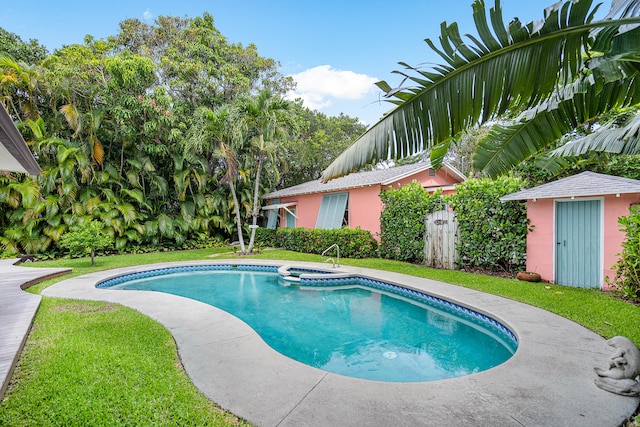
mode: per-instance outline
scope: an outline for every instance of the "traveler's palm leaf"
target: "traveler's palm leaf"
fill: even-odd
[[[516,19],[505,26],[499,0],[490,10],[488,23],[484,1],[476,0],[473,5],[473,14],[479,37],[467,36],[470,41],[463,41],[456,24],[448,25],[442,23],[439,49],[431,40],[425,40],[446,62],[427,72],[409,67],[407,73],[399,72],[411,86],[394,89],[384,81],[377,84],[397,106],[364,134],[323,172],[322,179],[327,180],[355,171],[366,165],[390,158],[401,158],[441,145],[445,147],[454,137],[467,128],[479,125],[507,113],[533,107],[553,94],[558,87],[572,83],[585,70],[585,48],[588,44],[590,32],[593,28],[606,28],[626,23],[640,22],[636,19],[592,23],[596,8],[591,0],[560,3],[546,9],[544,20],[524,25]],[[443,156],[438,152],[432,159],[436,165]],[[628,4],[638,0],[627,0]]]

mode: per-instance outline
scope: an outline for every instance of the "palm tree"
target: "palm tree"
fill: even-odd
[[[291,131],[296,130],[296,123],[292,103],[274,95],[269,89],[260,92],[256,98],[245,98],[239,104],[238,109],[241,120],[252,139],[253,145],[257,150],[256,161],[257,159],[254,187],[251,231],[249,245],[246,252],[252,252],[259,210],[260,188],[260,181],[264,162],[267,157],[274,154],[278,148],[277,143]]]
[[[240,213],[240,206],[235,187],[235,181],[238,175],[238,165],[233,145],[240,139],[240,133],[234,108],[226,103],[214,110],[204,107],[200,108],[196,114],[196,123],[192,128],[185,144],[185,153],[190,152],[195,154],[210,153],[209,164],[213,168],[216,158],[221,160],[224,171],[224,175],[220,182],[229,186],[233,199],[238,239],[242,253],[246,253],[242,229],[242,219]]]
[[[410,86],[394,88],[384,81],[377,84],[397,107],[369,129],[324,171],[322,177],[325,181],[354,171],[366,165],[390,158],[403,158],[424,150],[429,151],[433,165],[439,165],[458,136],[465,130],[509,115],[513,117],[523,112],[514,126],[495,127],[480,145],[474,157],[474,166],[492,175],[496,175],[530,156],[581,123],[611,109],[638,104],[638,60],[640,49],[638,30],[632,25],[640,23],[640,0],[614,0],[611,12],[603,20],[593,21],[598,7],[592,7],[592,0],[564,1],[546,9],[544,19],[524,25],[516,18],[505,27],[499,0],[489,12],[490,24],[483,0],[473,2],[473,15],[479,37],[469,36],[466,42],[460,35],[457,24],[441,24],[440,49],[428,38],[426,43],[447,62],[426,71],[404,64],[407,70],[398,72]]]
[[[39,69],[34,65],[30,65],[24,62],[20,62],[14,61],[9,55],[0,55],[0,88],[1,90],[5,86],[13,86],[16,90],[17,98],[23,97],[22,114],[26,118],[36,120],[40,115],[38,107],[39,96],[42,89],[42,82]],[[4,96],[9,104],[14,104],[10,92]],[[14,113],[17,107],[13,105]]]

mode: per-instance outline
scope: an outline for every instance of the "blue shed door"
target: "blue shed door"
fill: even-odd
[[[601,288],[601,282],[601,200],[586,200],[582,201],[556,201],[556,264],[555,279],[556,283],[569,286],[588,288]]]

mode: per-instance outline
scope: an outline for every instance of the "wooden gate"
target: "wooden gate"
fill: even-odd
[[[455,269],[457,256],[456,246],[458,238],[458,225],[454,213],[446,210],[442,210],[427,215],[425,221],[425,232],[424,236],[425,246],[425,265],[435,268],[446,269]]]

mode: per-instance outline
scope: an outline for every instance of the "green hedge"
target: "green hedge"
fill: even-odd
[[[503,271],[513,273],[525,269],[526,251],[526,237],[528,226],[526,211],[526,203],[517,201],[501,202],[499,197],[521,190],[525,182],[518,178],[505,176],[494,180],[488,179],[470,179],[456,186],[456,193],[446,196],[450,206],[456,214],[459,227],[459,242],[457,247],[459,254],[459,265],[476,267],[492,271]]]
[[[377,256],[378,244],[369,231],[358,228],[354,229],[346,228],[326,230],[322,229],[288,228],[280,228],[275,233],[275,245],[270,245],[298,252],[320,254],[332,245],[337,244],[340,249],[340,256],[347,258],[368,258]],[[335,256],[335,252],[331,250],[331,256]]]
[[[261,228],[257,228],[255,236],[255,242],[262,247],[276,247],[276,229]]]
[[[618,220],[621,230],[625,233],[626,238],[622,244],[622,252],[619,254],[620,258],[613,267],[616,272],[615,278],[611,280],[607,277],[607,282],[611,285],[618,289],[622,296],[636,302],[640,302],[640,208],[637,206],[631,206],[629,215],[620,217]]]
[[[380,196],[384,205],[384,209],[380,217],[381,231],[380,257],[408,262],[424,262],[424,249],[425,217],[427,213],[442,209],[442,194],[439,190],[430,195],[419,183],[415,182],[400,188],[383,191]]]

